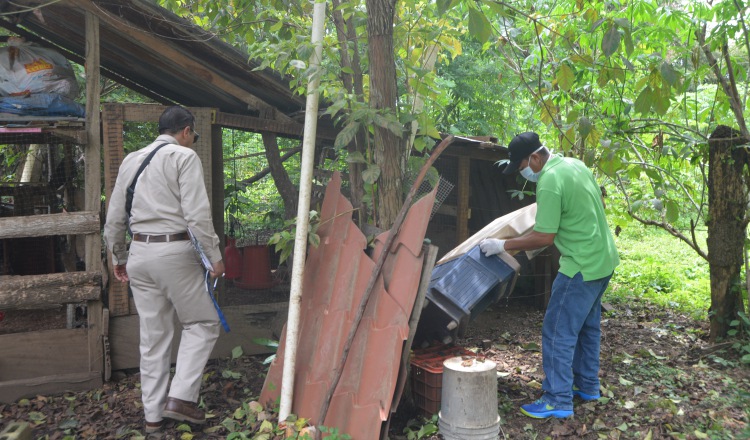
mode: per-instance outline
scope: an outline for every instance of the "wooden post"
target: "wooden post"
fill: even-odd
[[[86,40],[86,62],[85,66],[86,80],[86,120],[87,142],[85,153],[85,210],[101,212],[101,139],[100,116],[100,61],[99,38],[99,18],[91,12],[87,11],[85,20]],[[101,298],[87,302],[89,372],[103,372],[102,319],[103,308]],[[86,234],[85,263],[87,271],[93,272],[101,270],[101,231],[91,234]]]
[[[469,238],[468,223],[471,214],[469,208],[470,184],[470,158],[466,156],[459,156],[458,161],[457,203],[456,244],[462,243]]]
[[[220,239],[220,246],[223,254],[223,250],[225,246],[224,223],[224,183],[223,160],[223,148],[222,127],[212,124],[210,135],[210,151],[209,155],[211,159],[210,173],[211,187],[211,193],[208,194],[211,201],[211,208],[214,228]],[[221,306],[226,305],[226,287],[223,279],[219,291],[218,301]],[[212,115],[217,113],[213,110]]]

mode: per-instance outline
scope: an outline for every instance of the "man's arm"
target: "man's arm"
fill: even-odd
[[[534,231],[521,237],[506,240],[504,245],[505,251],[523,251],[539,249],[553,244],[556,234],[552,233],[545,233]]]

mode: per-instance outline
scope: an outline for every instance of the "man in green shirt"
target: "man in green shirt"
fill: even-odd
[[[554,281],[542,328],[542,351],[545,376],[542,386],[544,395],[535,402],[521,406],[521,413],[536,418],[573,416],[573,395],[586,401],[598,399],[600,385],[598,377],[601,330],[601,298],[619,261],[613,238],[606,221],[601,191],[592,173],[580,160],[551,154],[541,143],[537,133],[527,132],[515,136],[509,144],[509,162],[503,172],[508,175],[518,170],[529,181],[536,182],[537,211],[535,225],[532,232],[522,237],[507,240],[485,239],[479,246],[486,256],[509,251],[533,250],[554,244],[561,253],[559,273]]]

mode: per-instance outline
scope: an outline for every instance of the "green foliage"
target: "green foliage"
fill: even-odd
[[[296,218],[286,221],[283,230],[274,234],[268,242],[269,245],[275,245],[275,251],[280,254],[280,263],[284,263],[294,249],[296,230]],[[309,223],[307,236],[309,245],[316,247],[320,244],[320,238],[316,233],[320,223],[319,214],[315,211],[311,210],[309,213]]]
[[[744,364],[750,364],[750,320],[744,312],[739,312],[738,314],[740,319],[731,321],[730,326],[734,327],[728,332],[728,336],[739,336],[738,341],[733,344],[733,349],[737,350],[737,351],[741,357],[740,361]]]
[[[615,240],[620,254],[621,262],[616,271],[606,295],[608,301],[627,303],[634,301],[645,301],[666,308],[680,311],[691,314],[694,318],[705,319],[710,305],[710,289],[708,264],[683,243],[675,240],[668,234],[660,229],[650,228],[626,227]]]
[[[421,420],[412,419],[408,421],[406,426],[403,431],[406,436],[407,440],[416,440],[428,438],[438,433],[437,421],[438,417],[437,415],[433,415],[430,419],[426,419],[422,418]]]
[[[266,338],[253,338],[253,342],[258,345],[264,346],[272,349],[275,351],[277,350],[279,345],[279,341],[274,340]],[[274,353],[267,357],[263,362],[264,365],[268,365],[274,361],[276,357],[276,353]]]

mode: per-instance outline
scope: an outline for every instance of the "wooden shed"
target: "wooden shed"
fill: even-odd
[[[25,164],[44,157],[35,181],[22,182],[20,177],[0,183],[3,208],[0,212],[0,280],[0,311],[82,305],[86,316],[80,326],[68,321],[68,327],[18,333],[0,332],[0,402],[11,402],[22,396],[94,388],[108,378],[111,369],[138,367],[138,334],[137,317],[125,286],[115,282],[103,263],[101,228],[107,208],[100,195],[110,193],[122,158],[124,125],[130,121],[155,122],[163,110],[161,105],[100,104],[100,74],[165,105],[179,104],[191,107],[204,136],[195,148],[202,160],[217,232],[223,231],[223,188],[221,127],[228,127],[300,139],[303,129],[305,100],[290,91],[284,78],[249,62],[246,55],[149,1],[62,0],[41,5],[33,0],[0,3],[0,26],[41,46],[53,48],[86,69],[86,118],[0,115],[0,143],[13,145]],[[270,336],[270,325],[247,319],[248,313],[279,311],[267,305],[266,309],[240,307],[225,310],[234,332],[222,335],[212,356],[226,356],[233,346],[242,345],[246,354],[266,350],[250,342],[254,336]],[[330,144],[335,136],[331,120],[321,120],[318,134],[321,141]],[[67,170],[63,183],[53,180],[57,167]],[[75,192],[69,179],[79,179]],[[30,155],[32,148],[45,154]]]

